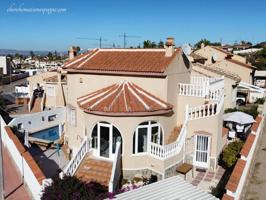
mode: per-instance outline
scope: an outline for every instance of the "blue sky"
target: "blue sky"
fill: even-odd
[[[0,5],[0,48],[27,50],[66,50],[72,45],[78,45],[85,49],[88,48],[98,47],[98,42],[91,40],[80,40],[76,37],[83,37],[96,38],[101,36],[108,40],[102,44],[107,47],[112,44],[123,45],[123,39],[118,36],[125,32],[130,35],[136,35],[142,37],[128,39],[128,45],[137,45],[147,39],[158,41],[162,38],[163,42],[167,36],[174,36],[177,45],[181,45],[184,43],[194,43],[202,38],[206,38],[212,41],[223,41],[223,43],[233,43],[234,41],[247,40],[254,43],[266,40],[266,0],[192,0],[188,1],[182,0],[108,0],[30,0],[1,0]],[[38,8],[62,8],[67,10],[63,12],[50,14],[38,12],[11,12],[11,8]]]

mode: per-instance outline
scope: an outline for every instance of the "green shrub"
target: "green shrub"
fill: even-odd
[[[224,150],[222,154],[222,159],[225,163],[227,167],[229,167],[233,166],[236,162],[238,158],[239,154],[244,143],[241,141],[235,141],[231,143],[230,143]]]
[[[224,110],[225,115],[226,113],[230,113],[234,112],[239,111],[237,108],[228,108]]]
[[[144,180],[140,177],[134,177],[133,180],[136,184],[137,183],[142,181]]]
[[[258,104],[264,104],[265,100],[265,98],[257,98],[255,102],[253,103]]]
[[[246,113],[252,116],[253,116],[254,120],[256,118],[258,114],[259,114],[257,110],[258,106],[259,105],[252,105],[251,107],[247,108],[240,109],[234,108],[229,108],[224,110],[224,113],[229,113],[238,111]]]

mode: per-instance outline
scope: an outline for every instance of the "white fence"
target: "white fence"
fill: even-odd
[[[64,167],[63,173],[60,174],[61,178],[64,174],[66,175],[73,176],[81,163],[86,154],[91,150],[91,139],[87,137],[85,137],[85,138],[78,150],[76,154],[74,155],[73,156],[71,160],[65,168]]]
[[[0,115],[1,121],[1,129],[2,141],[5,146],[8,150],[14,161],[19,171],[23,177],[34,199],[38,200],[41,196],[42,185],[40,184],[36,178],[27,162],[18,150],[15,145],[12,139],[10,139],[4,127],[6,126],[6,124],[1,116]]]
[[[59,125],[59,124],[63,124],[65,123],[66,109],[65,107],[57,107],[59,108],[54,108],[54,109],[36,113],[32,113],[18,116],[14,118],[13,119],[8,125],[11,126],[16,126],[21,128],[21,130],[26,130],[30,132],[31,133],[48,128]]]
[[[115,155],[113,164],[112,169],[111,177],[110,180],[109,185],[109,189],[108,187],[109,192],[113,192],[115,191],[117,187],[121,176],[122,170],[122,163],[121,158],[122,160],[121,149],[121,143],[119,142],[117,142],[116,147]]]

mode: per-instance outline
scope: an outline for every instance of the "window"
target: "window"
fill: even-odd
[[[28,124],[31,124],[31,121],[28,121]]]
[[[56,119],[57,115],[50,115],[52,116],[48,116],[48,121],[51,122],[49,121],[54,121]]]
[[[83,83],[83,78],[80,78],[80,83]]]
[[[47,86],[47,96],[55,96],[55,87],[53,86]]]
[[[22,123],[18,123],[17,126],[18,130],[21,130],[23,128],[23,124]]]
[[[144,122],[138,125],[134,134],[133,141],[133,153],[143,153],[148,151],[148,146],[150,143],[150,142],[162,145],[163,141],[163,132],[161,127],[159,123],[154,121],[147,121],[149,122]]]
[[[68,122],[71,124],[69,125],[76,126],[76,109],[74,108],[69,108],[68,111]]]
[[[42,117],[42,121],[45,121],[45,117],[43,115]]]

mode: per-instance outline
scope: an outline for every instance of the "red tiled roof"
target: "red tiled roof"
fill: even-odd
[[[217,50],[227,55],[232,56],[234,55],[232,53],[225,50],[221,48],[214,46],[210,46],[213,48],[216,50]]]
[[[222,198],[222,200],[234,200],[234,197],[232,197],[226,194],[224,194]]]
[[[172,108],[173,106],[144,90],[135,84],[127,81],[123,81],[104,88],[78,98],[77,100],[80,107],[86,112],[99,115],[110,116],[145,116],[166,114],[172,112]]]
[[[245,161],[241,159],[239,159],[236,164],[232,173],[226,186],[226,189],[232,192],[236,192],[238,185],[244,169],[246,164],[246,161]]]
[[[252,69],[253,68],[257,68],[249,64],[247,64],[243,62],[238,61],[234,59],[230,59],[232,58],[228,59],[225,59],[228,61],[235,64],[248,68]]]
[[[245,143],[242,148],[240,154],[246,157],[247,157],[250,151],[256,136],[253,134],[249,134],[249,135],[246,141],[245,142]]]
[[[81,55],[76,57],[68,62],[64,64],[63,68],[70,72],[73,71],[94,72],[96,71],[100,73],[109,72],[129,72],[148,73],[152,73],[163,74],[173,59],[181,50],[176,48],[174,54],[170,57],[165,57],[165,49],[94,49],[96,50],[89,51]]]

